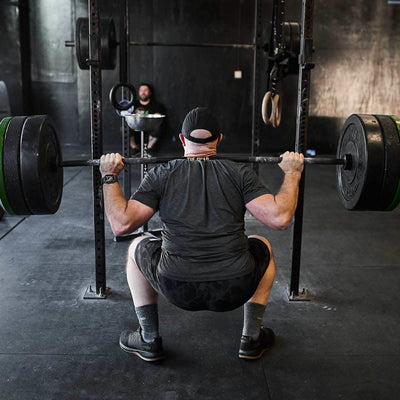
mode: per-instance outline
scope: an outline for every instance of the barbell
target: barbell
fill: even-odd
[[[4,117],[0,123],[0,197],[1,205],[9,214],[20,215],[53,214],[58,210],[61,201],[63,188],[63,167],[98,166],[101,160],[75,160],[63,161],[56,128],[50,117],[45,115]],[[391,211],[400,203],[400,120],[397,116],[353,114],[346,121],[341,131],[336,157],[317,158],[305,158],[305,164],[315,164],[336,165],[338,193],[346,209],[353,210]],[[239,162],[260,163],[280,163],[281,157],[230,155],[217,155],[214,159],[228,159]],[[178,157],[151,157],[147,158],[124,158],[124,164],[150,164],[167,162]]]

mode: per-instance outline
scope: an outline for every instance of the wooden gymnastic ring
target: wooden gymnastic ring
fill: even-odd
[[[268,116],[268,103],[272,97],[272,92],[270,91],[268,91],[264,96],[262,103],[261,111],[262,113],[262,118],[265,124],[268,125],[272,124],[271,118],[272,117]],[[271,106],[272,108],[273,104],[271,101]],[[272,115],[272,110],[271,113]]]
[[[282,104],[279,93],[278,95],[277,93],[272,99],[272,105],[271,119],[273,127],[278,128],[281,122],[282,112]]]

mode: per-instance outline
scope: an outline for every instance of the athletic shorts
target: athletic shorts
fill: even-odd
[[[249,274],[239,277],[222,280],[193,282],[183,281],[168,278],[157,273],[157,268],[161,254],[162,239],[148,237],[142,240],[138,244],[135,251],[135,260],[140,270],[151,285],[157,292],[163,294],[169,302],[183,309],[193,311],[207,310],[220,312],[233,310],[241,306],[253,295],[269,264],[270,258],[270,253],[266,244],[261,240],[254,238],[249,238],[248,242],[250,254],[254,258],[255,264],[254,270]]]

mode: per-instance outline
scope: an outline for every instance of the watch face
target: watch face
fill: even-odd
[[[117,177],[113,175],[105,175],[103,179],[103,182],[106,183],[110,183],[117,182]]]

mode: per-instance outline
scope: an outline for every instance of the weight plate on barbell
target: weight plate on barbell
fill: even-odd
[[[10,206],[7,194],[6,193],[4,181],[3,158],[3,151],[4,135],[10,120],[13,118],[7,117],[1,120],[0,125],[0,206],[10,214],[14,214],[14,213]]]
[[[399,205],[400,201],[400,173],[399,175],[397,189],[394,197],[391,203],[387,208],[388,209],[385,210],[390,211],[394,209]],[[400,141],[400,118],[396,116],[392,115],[391,118],[395,123],[397,128],[399,143]]]
[[[383,135],[378,121],[374,116],[365,114],[353,114],[346,121],[341,131],[337,152],[337,158],[343,158],[348,153],[351,157],[351,169],[346,169],[342,166],[337,166],[337,183],[339,196],[345,207],[350,210],[379,210],[379,199],[382,183],[385,163]]]
[[[16,116],[11,119],[7,127],[4,138],[3,147],[3,166],[5,190],[12,210],[16,215],[27,215],[31,214],[23,195],[20,168],[20,140],[23,127],[27,117],[25,116]]]
[[[390,116],[380,115],[375,115],[380,124],[384,140],[385,162],[384,174],[382,184],[380,199],[380,209],[383,211],[387,210],[392,203],[396,195],[399,182],[400,172],[400,143],[399,136],[396,124]]]
[[[62,198],[63,182],[63,173],[61,165],[61,152],[55,126],[50,118],[45,115],[29,116],[24,125],[21,137],[21,145],[20,152],[22,185],[25,199],[32,214],[54,214],[58,209]]]

